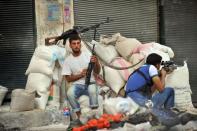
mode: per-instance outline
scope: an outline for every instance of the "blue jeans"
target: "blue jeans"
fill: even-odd
[[[68,99],[70,103],[70,104],[72,107],[74,112],[80,111],[80,106],[78,102],[79,97],[83,95],[85,95],[89,96],[89,100],[90,106],[91,108],[98,107],[98,86],[97,88],[96,84],[92,84],[88,86],[88,88],[84,86],[86,85],[77,84],[72,85],[70,88],[69,88],[67,92]]]
[[[169,87],[166,87],[161,93],[157,93],[154,95],[153,95],[151,99],[153,103],[153,107],[156,108],[164,108],[169,109],[174,106],[174,95],[175,97],[174,89]],[[148,96],[142,94],[141,92],[137,91],[132,91],[134,92],[130,92],[126,95],[128,96],[134,100],[135,102],[141,106],[145,106],[145,102],[148,100]]]

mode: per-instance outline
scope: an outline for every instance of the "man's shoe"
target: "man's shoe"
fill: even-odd
[[[69,127],[68,126],[67,131],[73,131],[71,130],[75,127],[79,127],[83,125],[79,119],[77,119],[72,121],[71,120]]]

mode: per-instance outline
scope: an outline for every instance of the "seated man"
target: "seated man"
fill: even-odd
[[[165,83],[166,71],[162,68],[158,74],[158,70],[160,69],[162,57],[160,55],[153,53],[147,57],[146,62],[145,64],[131,74],[128,80],[126,87],[126,95],[132,98],[135,102],[141,106],[146,106],[146,102],[149,100],[152,100],[154,109],[155,108],[162,108],[169,109],[173,107],[174,105],[174,89],[169,87],[165,87]],[[156,88],[159,92],[154,94],[153,96],[153,93],[155,90]]]
[[[62,71],[62,75],[64,75],[66,80],[69,82],[72,82],[72,84],[70,88],[68,89],[67,93],[68,99],[74,111],[77,115],[79,119],[81,114],[80,110],[80,106],[78,102],[79,97],[83,95],[85,95],[89,96],[90,107],[95,110],[98,106],[98,88],[96,85],[96,84],[93,73],[94,73],[98,74],[100,71],[100,65],[98,60],[96,56],[95,55],[91,56],[90,53],[84,52],[81,51],[81,39],[76,33],[75,35],[71,35],[69,39],[69,45],[72,50],[72,52],[65,60],[65,62]],[[85,83],[85,80],[87,72],[88,65],[90,61],[94,63],[94,66],[93,71],[91,75],[90,81],[90,85],[88,87]]]

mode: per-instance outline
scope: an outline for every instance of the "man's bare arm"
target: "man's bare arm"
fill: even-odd
[[[65,75],[65,79],[69,82],[73,82],[78,80],[86,76],[87,69],[83,69],[82,72],[76,75],[70,74],[72,75]]]
[[[161,73],[161,74],[160,78],[159,76],[156,76],[152,78],[153,82],[154,86],[153,84],[154,88],[155,88],[160,92],[162,92],[165,87],[165,82],[166,72],[163,68],[160,73]]]

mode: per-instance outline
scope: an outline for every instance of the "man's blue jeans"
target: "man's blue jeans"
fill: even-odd
[[[166,87],[161,93],[157,93],[154,95],[153,95],[151,99],[153,103],[153,107],[156,108],[162,108],[169,109],[174,106],[174,95],[175,97],[174,89],[170,87]],[[128,96],[134,100],[135,102],[141,106],[145,106],[145,102],[148,100],[148,96],[144,95],[142,95],[142,93],[138,91],[132,91],[134,92],[130,92],[126,95]]]
[[[68,99],[72,107],[74,112],[80,111],[80,106],[78,102],[79,97],[83,95],[85,95],[89,96],[89,100],[90,106],[91,108],[96,107],[98,107],[98,86],[97,88],[96,84],[91,84],[87,87],[89,88],[85,87],[85,85],[77,84],[75,84],[73,85],[68,89],[67,93]]]

